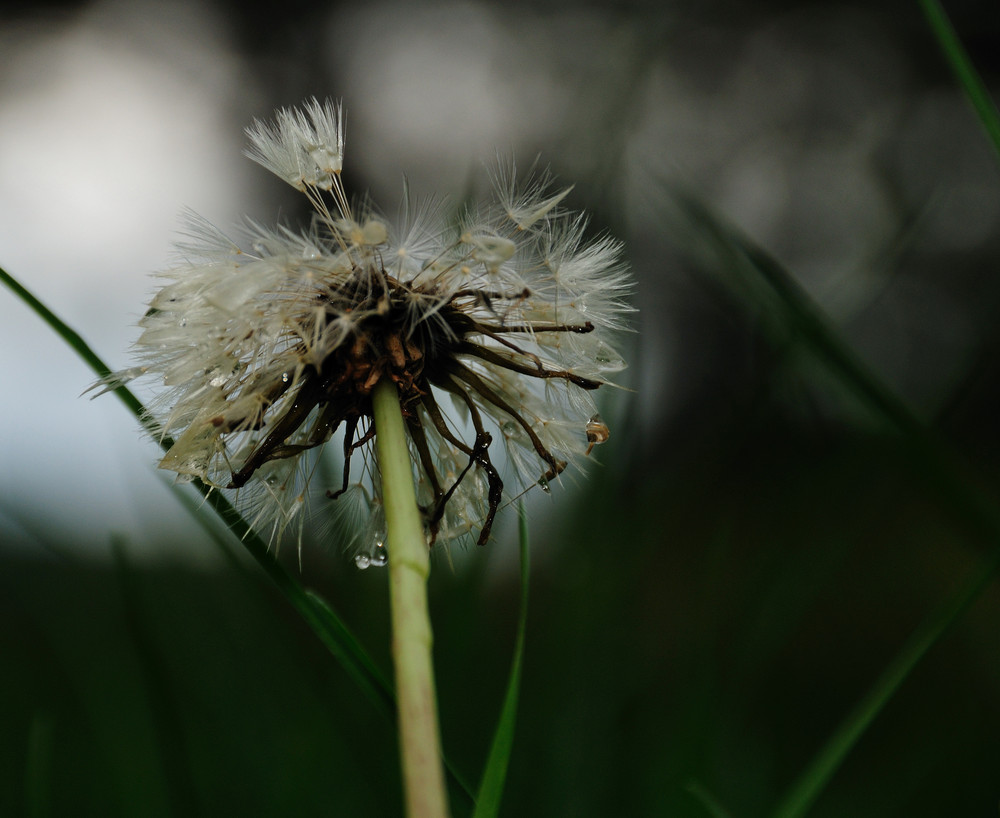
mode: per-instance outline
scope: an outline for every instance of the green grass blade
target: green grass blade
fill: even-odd
[[[919,416],[870,369],[841,337],[830,321],[793,276],[759,246],[725,223],[700,202],[683,192],[674,196],[683,224],[709,249],[720,274],[737,294],[751,301],[763,321],[770,323],[772,333],[780,336],[780,343],[800,344],[863,406],[885,424],[903,435],[920,476],[983,541],[992,545],[1000,542],[1000,508],[991,496],[965,477],[965,468]]]
[[[322,597],[313,591],[305,590],[304,595],[307,603],[317,618],[314,630],[327,647],[383,714],[394,722],[395,701],[391,686],[387,678],[371,659],[358,640]],[[241,570],[243,566],[219,533],[200,512],[201,508],[182,488],[171,483],[170,488],[185,508],[202,527],[234,568]],[[252,541],[253,535],[244,529],[245,535],[244,543],[252,553],[254,548],[261,545]],[[296,581],[283,572],[286,578],[271,577],[281,585],[287,580],[301,589]],[[218,513],[225,518],[230,512],[224,508]],[[211,503],[220,495],[216,492]],[[298,597],[298,592],[289,590]]]
[[[696,781],[691,781],[686,785],[685,789],[699,804],[710,818],[733,818],[730,814],[722,805],[714,795],[706,789],[703,785]]]
[[[763,319],[784,337],[805,345],[836,374],[863,404],[898,430],[920,437],[926,434],[925,425],[899,397],[884,385],[841,338],[824,314],[793,276],[760,247],[725,223],[696,198],[679,192],[675,197],[683,219],[703,243],[707,243],[728,283],[741,296],[753,302]]]
[[[81,336],[61,320],[30,292],[4,270],[0,267],[0,281],[10,289],[80,356],[101,379],[108,376],[112,371],[102,359],[94,353]],[[147,431],[155,433],[155,426],[151,426],[151,421],[142,404],[128,389],[123,387],[114,390],[116,394],[139,420]]]
[[[511,753],[515,731],[526,626],[529,579],[530,571],[528,529],[523,502],[518,502],[519,522],[520,590],[520,601],[514,654],[508,683],[498,725],[494,735],[478,794],[474,818],[495,818],[498,814]]]
[[[763,320],[769,320],[783,343],[800,343],[852,394],[877,417],[902,434],[920,476],[990,548],[990,555],[970,582],[917,629],[854,710],[846,718],[789,790],[774,814],[780,818],[803,815],[825,787],[858,740],[924,655],[988,586],[1000,568],[1000,509],[994,499],[965,477],[963,467],[920,418],[862,362],[796,280],[769,255],[720,220],[694,199],[682,194],[676,197],[686,222],[710,245],[715,260],[736,290],[753,301]]]
[[[963,587],[949,599],[917,629],[852,712],[845,718],[783,798],[773,814],[774,818],[798,818],[805,815],[866,729],[877,716],[909,674],[932,647],[951,626],[955,624],[985,589],[992,583],[1000,566],[1000,549],[997,549],[984,560],[979,568]]]
[[[390,683],[385,675],[370,658],[360,643],[346,627],[324,599],[315,592],[306,590],[305,594],[317,616],[321,620],[322,628],[317,631],[332,654],[337,657],[363,690],[370,694],[375,693],[373,701],[389,720],[394,722],[396,707],[394,694]]]
[[[192,484],[229,529],[235,534],[265,572],[284,594],[289,601],[346,671],[362,688],[363,692],[386,714],[391,718],[395,711],[395,697],[385,678],[343,621],[318,595],[307,591],[281,566],[266,543],[255,533],[243,517],[221,493],[196,479]]]
[[[943,54],[980,120],[996,151],[1000,156],[1000,114],[943,9],[938,0],[919,0],[923,12]]]
[[[189,492],[185,490],[185,486],[173,482],[162,475],[158,475],[166,489],[171,493],[217,547],[226,561],[234,570],[248,574],[247,567],[240,559],[237,553],[230,544],[229,539],[219,526],[213,525],[210,517],[204,513],[204,503],[199,501]]]

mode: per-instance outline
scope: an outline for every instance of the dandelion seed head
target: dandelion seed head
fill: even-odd
[[[492,178],[496,198],[450,223],[440,201],[414,203],[406,192],[398,221],[387,220],[366,201],[352,205],[342,185],[344,131],[341,105],[313,100],[248,127],[248,156],[307,196],[315,216],[304,230],[247,223],[236,241],[192,213],[188,214],[176,258],[140,323],[136,366],[114,376],[119,383],[136,376],[158,378],[161,388],[151,407],[170,446],[159,465],[183,478],[238,492],[254,528],[276,539],[303,523],[308,501],[334,504],[361,565],[384,563],[385,523],[374,443],[371,391],[385,377],[393,381],[400,395],[418,498],[429,544],[470,537],[487,542],[498,507],[531,486],[548,487],[611,435],[591,396],[625,365],[612,336],[626,325],[631,278],[618,242],[607,236],[588,239],[586,218],[562,208],[569,189],[553,191],[545,173],[517,182],[513,165],[500,163]],[[318,486],[317,454],[336,437],[344,468],[339,484]]]

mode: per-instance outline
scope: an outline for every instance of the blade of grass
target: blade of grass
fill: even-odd
[[[265,572],[283,593],[349,675],[360,684],[364,693],[391,719],[395,711],[395,697],[384,676],[340,617],[316,593],[307,591],[282,567],[266,544],[255,532],[229,501],[213,488],[196,479],[192,484],[203,497],[207,505],[215,511],[229,530],[235,534]]]
[[[249,574],[248,566],[241,562],[237,552],[231,546],[220,527],[213,525],[210,517],[203,513],[204,503],[197,502],[195,498],[180,485],[159,474],[157,475],[166,489],[173,495],[192,518],[215,544],[229,565],[235,570]]]
[[[805,815],[861,736],[923,657],[951,626],[955,624],[981,594],[993,581],[1000,566],[1000,548],[988,556],[969,580],[915,631],[851,713],[844,719],[782,799],[773,814],[774,818],[798,818]]]
[[[100,378],[105,378],[112,372],[105,362],[93,352],[81,336],[60,319],[30,292],[1,267],[0,270],[0,281],[10,289],[83,359]],[[155,436],[158,431],[139,400],[125,386],[113,390],[126,406],[137,418],[146,430]]]
[[[305,595],[324,622],[323,631],[320,636],[329,649],[341,662],[345,668],[366,692],[376,691],[378,695],[373,697],[373,701],[391,722],[395,722],[395,698],[390,682],[382,671],[371,660],[360,643],[330,608],[327,602],[317,592],[306,590]]]
[[[926,482],[952,507],[957,516],[991,547],[981,567],[963,589],[920,625],[861,701],[837,729],[782,800],[775,815],[785,818],[802,815],[821,793],[860,737],[922,658],[989,585],[1000,569],[1000,510],[994,500],[965,477],[964,470],[952,453],[892,390],[875,376],[838,334],[823,313],[793,277],[760,248],[723,223],[695,199],[682,194],[676,197],[685,216],[715,244],[725,262],[734,266],[729,272],[750,278],[749,290],[763,296],[763,309],[777,320],[783,337],[801,341],[826,368],[869,409],[903,434]]]
[[[823,313],[794,277],[761,248],[713,213],[694,197],[678,191],[675,198],[683,218],[697,234],[707,240],[731,286],[755,301],[763,318],[768,321],[786,338],[793,338],[803,343],[841,379],[865,405],[900,431],[918,436],[926,434],[925,426],[905,403],[878,379],[840,337]]]
[[[475,818],[495,818],[498,814],[513,744],[518,704],[526,626],[530,568],[527,520],[523,502],[518,502],[519,525],[520,590],[519,611],[513,659],[500,717],[493,739],[476,800]]]
[[[923,12],[944,56],[980,120],[996,151],[1000,156],[1000,114],[986,87],[972,63],[943,8],[937,0],[918,0]]]
[[[785,341],[790,337],[800,343],[868,410],[905,437],[909,450],[927,484],[949,503],[956,514],[985,542],[992,546],[1000,543],[1000,510],[994,500],[965,477],[966,468],[899,396],[882,381],[841,338],[839,333],[794,277],[761,248],[712,213],[701,203],[687,194],[677,193],[675,198],[685,222],[712,244],[720,265],[727,265],[726,276],[743,280],[732,283],[756,300],[763,317],[772,322]]]
[[[307,589],[304,594],[319,617],[325,621],[322,632],[317,632],[332,654],[336,656],[348,674],[352,676],[362,689],[383,713],[392,720],[395,708],[391,686],[386,677],[370,658],[359,642],[321,596]],[[200,511],[202,507],[177,485],[171,483],[167,485],[184,507],[218,546],[225,557],[236,569],[242,570],[243,566],[219,532]]]
[[[713,818],[732,818],[731,814],[726,810],[714,795],[710,792],[700,783],[696,781],[691,781],[686,785],[685,789],[699,804],[704,809],[705,813]]]
[[[248,523],[220,492],[195,479],[192,484],[231,532],[232,531],[338,661],[376,705],[394,720],[395,696],[384,677],[350,630],[328,605],[315,595],[310,595],[277,561],[265,542],[253,531]],[[0,280],[68,344],[101,379],[113,372],[80,336],[7,272],[0,267]],[[124,385],[111,389],[151,436],[166,450],[172,443],[171,439],[161,436],[158,426],[135,395]],[[456,777],[460,792],[470,805],[473,801],[470,789]]]

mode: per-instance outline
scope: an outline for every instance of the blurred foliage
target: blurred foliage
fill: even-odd
[[[534,572],[518,729],[504,805],[506,815],[705,815],[690,787],[703,788],[735,815],[764,815],[918,622],[962,577],[977,558],[935,498],[910,476],[906,449],[891,441],[827,428],[822,443],[813,430],[759,420],[704,451],[698,462],[633,481],[595,479],[576,506],[563,542],[537,543],[554,551]],[[21,814],[33,780],[45,776],[48,801],[24,813],[60,815],[248,814],[398,814],[398,780],[393,730],[277,596],[227,569],[210,575],[182,568],[131,569],[127,595],[119,572],[106,566],[7,561],[3,577],[0,814]],[[991,591],[946,642],[936,647],[876,722],[817,805],[814,815],[985,815],[996,806],[1000,665],[995,626],[1000,597]],[[454,575],[440,566],[432,580],[438,678],[445,749],[473,779],[486,754],[507,674],[517,605],[517,583]],[[320,579],[318,586],[387,668],[384,576],[343,570]],[[165,696],[151,689],[144,661],[157,654]],[[198,808],[170,809],[187,792]]]

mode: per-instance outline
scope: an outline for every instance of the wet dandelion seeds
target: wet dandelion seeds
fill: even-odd
[[[467,537],[486,544],[499,507],[534,484],[548,489],[569,466],[580,466],[611,433],[598,414],[592,394],[625,366],[612,341],[625,324],[631,279],[618,242],[608,237],[586,238],[587,218],[562,207],[568,189],[554,191],[545,173],[517,181],[512,163],[498,163],[492,174],[493,200],[448,220],[443,201],[413,202],[405,192],[398,220],[384,219],[369,202],[352,203],[343,187],[344,121],[339,105],[312,100],[299,109],[279,110],[274,121],[250,126],[247,155],[307,196],[315,215],[304,230],[245,223],[236,242],[202,219],[189,213],[177,264],[161,274],[167,281],[140,322],[136,366],[112,376],[109,386],[143,375],[162,384],[151,409],[164,436],[175,441],[158,465],[185,479],[199,478],[212,487],[236,491],[254,527],[276,541],[292,526],[300,532],[307,504],[332,503],[347,525],[359,566],[384,564],[386,531],[374,445],[372,390],[384,378],[398,389],[427,544]],[[316,460],[305,455],[325,445],[342,428],[343,470],[336,485],[317,486]]]

